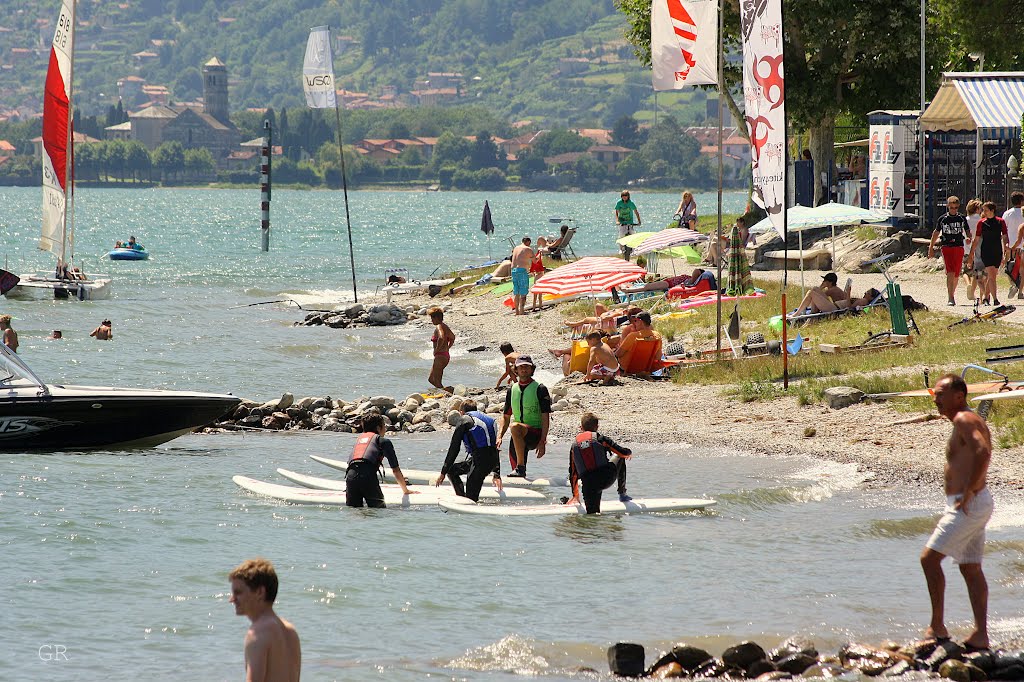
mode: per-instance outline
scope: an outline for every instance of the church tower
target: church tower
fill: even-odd
[[[226,65],[215,56],[202,66],[204,97],[204,113],[208,114],[224,124],[229,124],[228,83],[228,75]]]

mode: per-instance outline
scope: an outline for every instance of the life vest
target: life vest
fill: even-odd
[[[468,453],[472,454],[477,450],[489,446],[493,447],[496,443],[496,435],[495,420],[489,416],[479,411],[472,411],[465,414],[472,419],[475,425],[463,435],[463,442]]]
[[[358,438],[348,462],[350,465],[358,461],[366,461],[376,468],[380,466],[382,462],[382,454],[379,444],[379,434],[371,432],[363,432]]]
[[[538,396],[539,382],[532,381],[524,388],[517,382],[512,385],[511,392],[511,404],[514,422],[526,424],[531,427],[542,428],[540,401]]]
[[[608,464],[607,450],[603,444],[598,441],[598,433],[587,431],[578,434],[572,448],[572,456],[575,469],[580,474],[596,470]]]

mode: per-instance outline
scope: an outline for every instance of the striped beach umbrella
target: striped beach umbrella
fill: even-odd
[[[536,294],[549,294],[555,296],[566,296],[603,291],[634,281],[646,275],[646,270],[634,263],[612,257],[585,257],[570,264],[556,268],[537,280],[531,291]]]
[[[645,240],[634,249],[634,254],[640,255],[673,247],[697,243],[708,240],[707,236],[696,231],[684,228],[670,228],[658,232]]]
[[[729,240],[729,263],[728,282],[725,293],[730,296],[740,296],[753,293],[754,289],[750,275],[749,265],[744,247],[741,241],[738,227],[734,225],[731,230]]]

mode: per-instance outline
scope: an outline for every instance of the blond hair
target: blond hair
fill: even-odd
[[[968,215],[973,215],[979,212],[983,203],[979,199],[975,198],[968,201],[966,205],[966,210]]]

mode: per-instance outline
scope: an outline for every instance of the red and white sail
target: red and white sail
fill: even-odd
[[[655,91],[677,90],[688,86],[717,84],[718,56],[718,9],[717,0],[652,0],[651,13],[652,84]]]
[[[66,219],[67,199],[70,182],[70,157],[72,150],[71,109],[72,77],[72,65],[75,27],[74,0],[62,0],[61,10],[52,44],[45,86],[43,107],[42,160],[43,211],[42,234],[39,244],[39,249],[58,252],[63,261],[67,234]]]
[[[753,200],[766,211],[777,231],[782,235],[785,229],[784,207],[786,202],[786,134],[782,0],[757,0],[753,2],[744,2],[740,5],[743,52],[743,85],[745,105],[745,118],[751,144]]]

